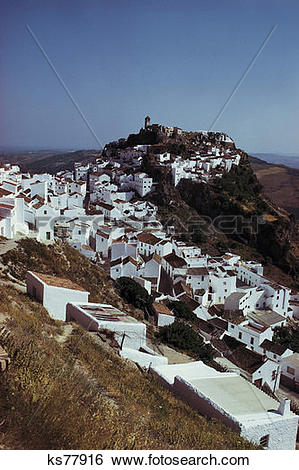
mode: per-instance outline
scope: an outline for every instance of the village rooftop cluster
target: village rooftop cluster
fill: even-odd
[[[274,327],[286,325],[287,319],[299,319],[299,294],[264,277],[262,264],[244,260],[238,255],[229,252],[217,257],[202,253],[200,247],[177,240],[168,227],[164,228],[158,218],[157,207],[143,197],[153,192],[158,183],[141,170],[142,161],[148,150],[148,145],[137,145],[133,147],[106,150],[105,154],[95,156],[93,163],[76,163],[73,171],[63,171],[55,175],[22,173],[17,165],[4,164],[0,165],[0,235],[7,238],[32,237],[43,243],[52,243],[57,239],[64,240],[102,268],[115,280],[121,277],[130,277],[145,288],[154,299],[157,326],[171,325],[176,319],[167,304],[172,301],[181,301],[188,305],[197,317],[197,331],[214,349],[217,362],[229,372],[222,373],[198,361],[188,364],[169,365],[167,358],[150,349],[146,340],[146,326],[110,305],[88,303],[88,292],[69,281],[34,272],[27,273],[27,291],[44,304],[52,318],[68,321],[75,321],[88,330],[110,329],[116,336],[122,356],[151,369],[169,389],[197,407],[204,414],[220,419],[242,435],[256,443],[271,449],[291,449],[295,447],[298,418],[290,412],[288,400],[280,404],[256,387],[266,386],[274,394],[280,383],[290,387],[299,387],[299,355],[291,350],[272,341]],[[214,145],[208,153],[195,155],[188,160],[167,153],[155,155],[159,164],[170,165],[174,186],[183,178],[189,178],[208,183],[209,178],[221,175],[240,163],[240,156],[228,149],[226,153]]]

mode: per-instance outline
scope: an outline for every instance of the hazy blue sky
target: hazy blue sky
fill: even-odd
[[[102,143],[139,130],[147,113],[152,117],[152,121],[192,130],[207,129],[273,25],[279,25],[215,127],[231,135],[238,146],[253,152],[270,152],[299,153],[298,115],[299,111],[299,27],[299,0],[109,0],[50,0],[0,0],[0,98],[1,102],[0,145],[36,147],[96,148],[96,143],[41,53],[26,29],[26,23],[30,26],[74,96]]]

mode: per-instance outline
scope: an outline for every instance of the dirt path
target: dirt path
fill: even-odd
[[[67,325],[63,325],[63,333],[60,335],[56,337],[56,341],[61,344],[63,344],[67,339],[71,333],[73,329],[73,328],[71,324],[65,324]]]
[[[168,346],[161,343],[158,346],[154,344],[148,339],[147,340],[147,345],[156,352],[168,358],[168,364],[176,364],[183,363],[194,362],[194,359],[185,354],[180,353],[169,347]]]

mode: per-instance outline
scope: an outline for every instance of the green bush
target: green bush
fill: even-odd
[[[295,328],[291,327],[281,326],[283,327],[275,327],[274,332],[273,338],[273,342],[283,345],[287,346],[287,347],[295,352],[299,352],[299,330]]]
[[[160,328],[160,331],[156,335],[161,341],[187,353],[195,358],[199,360],[210,361],[213,357],[213,349],[210,345],[206,345],[203,340],[201,336],[191,327],[183,322],[175,321],[173,324]]]
[[[152,301],[153,303],[152,297],[148,294],[147,290],[140,285],[132,279],[128,277],[119,277],[116,282],[116,286],[118,290],[121,297],[127,302],[142,310],[147,314],[152,314]]]
[[[193,312],[188,306],[187,304],[181,301],[173,301],[168,303],[168,308],[174,313],[175,317],[187,320],[188,321],[193,321],[196,317],[196,316]]]

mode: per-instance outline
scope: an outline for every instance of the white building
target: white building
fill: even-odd
[[[281,384],[294,391],[298,393],[299,391],[299,353],[295,353],[286,357],[281,360]]]
[[[121,348],[128,348],[138,350],[141,348],[146,347],[146,325],[129,316],[112,305],[105,304],[81,302],[71,302],[66,305],[66,321],[74,321],[89,331],[109,330],[115,333],[115,338]]]
[[[52,318],[65,321],[66,317],[66,307],[67,303],[72,301],[76,302],[88,302],[89,292],[73,282],[69,280],[46,274],[28,271],[26,277],[27,293],[35,298],[43,304]]]
[[[280,404],[269,396],[241,377],[234,373],[221,373],[205,365],[201,362],[192,362],[192,363],[161,366],[151,368],[163,384],[175,394],[199,411],[202,415],[220,420],[234,431],[250,441],[267,449],[284,450],[294,450],[296,445],[296,438],[298,426],[298,417],[290,411],[290,401],[284,399]]]

